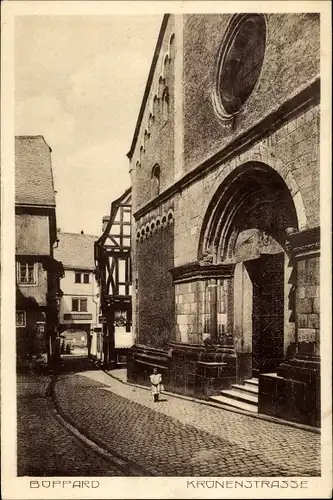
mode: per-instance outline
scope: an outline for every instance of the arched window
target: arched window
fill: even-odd
[[[165,123],[167,122],[169,115],[169,95],[168,88],[165,88],[162,98],[162,122]]]
[[[153,116],[152,112],[149,113],[149,114],[147,130],[149,135],[150,136],[152,132]]]
[[[143,163],[144,149],[143,145],[141,145],[140,150],[139,157],[140,165],[142,166]]]
[[[165,82],[165,81],[162,75],[161,75],[159,79],[158,95],[161,97],[163,94],[163,90]]]
[[[149,134],[147,130],[147,128],[144,133],[144,137],[143,141],[144,141],[143,143],[144,151],[146,151],[147,144],[149,136]]]
[[[160,192],[160,166],[157,164],[155,164],[152,170],[151,181],[151,193],[152,197],[156,197]]]
[[[173,33],[170,38],[169,45],[169,61],[173,60],[174,59],[175,51],[175,36]]]
[[[168,54],[165,54],[163,64],[163,74],[164,82],[168,79],[169,75],[169,67],[170,59]]]
[[[159,99],[155,93],[155,95],[153,101],[153,116],[156,117],[157,117],[158,110],[159,104]]]

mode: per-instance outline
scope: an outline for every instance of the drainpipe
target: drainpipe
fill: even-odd
[[[97,317],[98,319],[98,312],[99,300],[94,300],[97,299],[97,295],[95,292],[95,276],[93,273],[92,280],[92,301],[95,305],[95,326],[97,326],[98,322]],[[97,338],[96,339],[96,357],[97,355]],[[97,332],[95,332],[96,336],[97,336]]]

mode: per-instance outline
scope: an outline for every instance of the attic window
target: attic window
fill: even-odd
[[[220,56],[218,72],[217,91],[218,99],[223,109],[228,115],[232,115],[238,112],[250,96],[259,78],[264,58],[266,42],[266,24],[263,16],[255,14],[237,16],[230,26],[227,35],[225,44]]]

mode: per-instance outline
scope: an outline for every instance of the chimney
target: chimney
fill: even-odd
[[[107,225],[109,221],[110,217],[111,216],[103,216],[102,221],[102,232],[104,232]]]

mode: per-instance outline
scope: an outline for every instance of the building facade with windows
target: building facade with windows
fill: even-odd
[[[319,186],[320,60],[320,17],[316,14],[164,15],[129,154],[132,191],[133,320],[135,347],[131,350],[128,368],[129,380],[146,383],[154,365],[164,372],[165,387],[180,393],[213,399],[231,407],[241,404],[248,410],[313,425],[320,425],[320,289],[319,274],[320,252]]]
[[[99,287],[100,315],[102,326],[101,334],[97,333],[97,356],[104,366],[113,367],[126,362],[128,348],[133,345],[132,328],[132,280],[131,257],[131,216],[132,194],[131,187],[117,199],[111,203],[110,215],[103,218],[103,232],[101,236],[95,243],[95,253],[96,275]]]
[[[56,222],[56,208],[51,159],[51,150],[42,136],[17,136],[15,140],[15,207],[16,253],[16,327],[17,357],[18,365],[22,366],[39,356],[47,354],[49,361],[56,354],[59,316],[59,303],[61,295],[60,282],[63,271],[61,263],[54,259],[54,248],[57,239]]]
[[[60,305],[60,326],[61,334],[65,337],[65,341],[73,346],[78,345],[86,345],[90,354],[93,328],[98,327],[99,304],[97,284],[95,279],[94,270],[94,242],[98,237],[82,233],[80,234],[62,232],[58,229],[58,238],[59,242],[55,252],[56,257],[63,262],[64,270],[64,276],[62,280],[62,289],[63,293]]]

